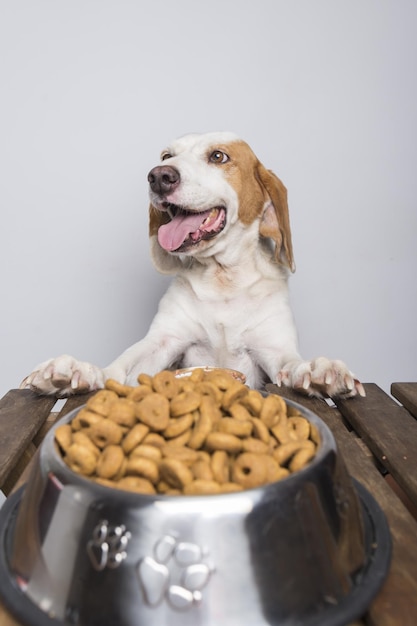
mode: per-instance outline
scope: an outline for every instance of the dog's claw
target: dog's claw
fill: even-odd
[[[304,390],[308,390],[311,384],[311,375],[308,373],[307,373],[303,375],[302,387]]]
[[[347,368],[343,362],[338,360],[332,361],[323,357],[320,357],[310,362],[304,361],[292,361],[286,364],[279,372],[277,376],[278,386],[284,385],[316,397],[342,397],[346,398],[358,395],[364,397],[366,394],[362,385]]]
[[[366,397],[366,393],[364,388],[360,381],[358,379],[354,379],[354,387],[359,395],[362,397]]]

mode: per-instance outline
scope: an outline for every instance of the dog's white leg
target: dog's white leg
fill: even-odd
[[[162,369],[168,367],[175,358],[176,350],[174,346],[164,345],[164,341],[153,342],[146,338],[127,350],[107,367],[102,369],[88,362],[82,362],[68,355],[64,355],[44,362],[35,367],[34,371],[22,381],[20,388],[29,388],[42,395],[56,395],[60,397],[66,397],[73,394],[97,390],[103,387],[107,379],[112,378],[120,382],[133,385],[137,384],[137,375],[141,372],[145,372],[151,375]]]
[[[311,396],[322,397],[352,397],[357,395],[365,396],[365,392],[361,383],[347,367],[343,361],[337,360],[333,360],[323,357],[319,357],[311,361],[295,360],[287,362],[278,373],[277,378],[277,384],[287,386]]]
[[[130,385],[137,385],[137,376],[142,372],[153,375],[159,371],[170,367],[181,355],[185,350],[189,342],[189,337],[183,337],[159,333],[152,331],[146,337],[129,348],[106,368],[104,368],[104,374],[106,379],[111,378],[118,380]]]
[[[37,366],[32,373],[22,381],[20,388],[29,388],[41,394],[65,397],[73,394],[96,390],[103,387],[107,379],[112,378],[120,382],[132,385],[137,385],[137,375],[141,372],[145,372],[151,375],[170,366],[185,350],[190,341],[191,331],[189,326],[181,319],[178,327],[164,316],[158,314],[155,318],[150,330],[145,338],[133,345],[107,367],[101,368],[87,362],[82,362],[68,355],[64,355],[44,362]]]

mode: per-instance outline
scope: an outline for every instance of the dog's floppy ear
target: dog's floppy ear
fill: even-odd
[[[292,247],[292,243],[287,198],[287,191],[284,185],[272,171],[268,170],[259,162],[257,169],[257,174],[260,181],[267,193],[271,201],[265,209],[261,219],[259,230],[261,236],[272,239],[275,243],[275,257],[276,261],[285,265],[293,272],[295,271],[295,266]]]
[[[168,222],[170,218],[166,212],[159,211],[151,205],[149,207],[149,224],[150,252],[152,261],[157,270],[163,274],[175,274],[183,265],[179,258],[165,251],[160,245],[158,241],[158,230],[161,225]]]

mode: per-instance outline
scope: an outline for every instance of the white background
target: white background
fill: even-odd
[[[417,255],[417,122],[417,3],[413,0],[209,0],[154,0],[150,2],[119,0],[0,0],[0,202],[1,212],[0,395],[15,386],[38,362],[65,352],[103,366],[145,334],[167,282],[150,264],[147,234],[147,171],[158,162],[160,150],[172,139],[185,133],[218,130],[234,131],[251,144],[261,161],[280,176],[288,189],[297,272],[290,283],[302,354],[307,358],[322,355],[344,359],[364,382],[374,381],[388,391],[391,382],[417,380],[417,294],[416,283]]]

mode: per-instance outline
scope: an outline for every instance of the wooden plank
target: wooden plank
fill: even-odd
[[[334,434],[341,455],[346,463],[349,473],[359,481],[374,497],[385,513],[389,525],[393,543],[391,567],[386,581],[365,615],[365,623],[370,626],[415,626],[417,611],[417,523],[384,479],[374,464],[373,459],[357,438],[356,434],[346,428],[339,410],[331,407],[321,400],[305,397],[290,390],[278,388],[274,385],[267,385],[267,390],[291,399],[305,406],[321,417]],[[346,402],[351,402],[356,399],[350,399]],[[369,409],[369,396],[367,403]]]
[[[417,456],[415,452],[417,448],[417,430],[415,418],[411,417],[407,410],[400,406],[376,384],[365,384],[366,398],[353,398],[346,400],[336,400],[337,406],[342,414],[359,434],[378,460],[392,475],[395,480],[413,502],[417,505]]]
[[[22,454],[16,462],[10,471],[2,486],[2,490],[5,496],[8,496],[13,490],[16,483],[26,468],[31,462],[37,450],[36,446],[30,442]]]
[[[10,472],[29,444],[47,418],[56,401],[54,397],[40,396],[29,390],[10,390],[0,401],[0,487],[4,483]]]
[[[37,449],[42,442],[41,435],[45,436],[54,423],[70,411],[84,404],[93,393],[88,394],[77,395],[67,399],[64,405],[58,413],[50,413],[43,425],[33,440]],[[27,465],[20,466],[17,462],[16,469],[9,477],[5,484],[7,487],[6,495],[8,495],[27,482],[32,468],[36,460],[36,454],[34,454]]]
[[[37,448],[40,445],[51,427],[61,418],[74,409],[84,405],[87,401],[95,392],[83,394],[73,396],[65,400],[65,403],[59,411],[50,413],[47,419],[33,440]]]
[[[391,386],[391,394],[417,419],[417,383],[393,383]]]

